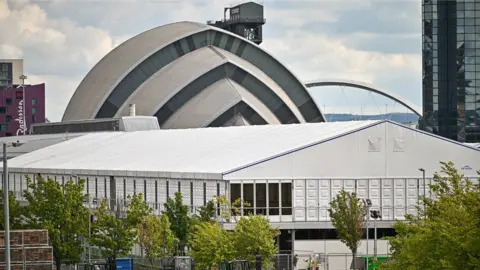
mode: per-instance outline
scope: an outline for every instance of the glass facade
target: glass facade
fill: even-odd
[[[461,142],[480,142],[480,1],[472,0],[423,0],[422,4],[423,20],[423,118],[422,129]]]

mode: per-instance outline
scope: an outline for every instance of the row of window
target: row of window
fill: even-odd
[[[7,63],[2,63],[0,66],[0,71],[4,72],[8,72],[9,70],[9,65],[11,64]]]
[[[243,215],[253,214],[262,215],[292,215],[292,183],[243,183],[243,190],[242,188],[242,184],[238,184],[230,183],[230,197],[232,203],[239,199],[248,204],[243,206]]]
[[[295,231],[295,240],[334,240],[339,239],[337,230],[333,229],[301,229]],[[390,237],[396,235],[395,229],[391,228],[377,228],[377,239],[381,239],[384,237]],[[369,228],[369,239],[374,239],[375,232],[375,228]],[[366,239],[366,233],[362,234],[362,239]]]
[[[4,104],[7,105],[12,105],[13,103],[13,102],[12,98],[5,98],[4,100]],[[37,103],[37,99],[36,98],[32,98],[31,100],[31,104],[34,105],[38,104]],[[5,112],[3,112],[4,114],[6,111],[6,108],[4,107],[0,107],[0,110],[1,110],[5,110]],[[23,94],[22,92],[22,96],[17,98],[23,98]],[[2,113],[1,111],[0,112],[1,113]]]
[[[193,181],[188,184],[183,181],[160,181],[156,180],[152,183],[146,180],[131,180],[123,179],[123,183],[120,188],[123,190],[118,190],[115,186],[116,196],[122,193],[124,199],[130,194],[127,191],[127,181],[133,188],[133,194],[142,193],[144,201],[153,204],[155,209],[159,209],[160,204],[165,202],[159,200],[160,194],[165,194],[166,198],[173,196],[172,193],[181,192],[184,196],[184,202],[190,205],[192,211],[194,210],[194,206],[200,206],[195,204],[194,199],[196,194],[194,194],[194,185]],[[87,176],[85,185],[86,192],[93,200],[103,196],[111,198],[112,184],[115,185],[118,180],[111,176],[109,180],[106,178],[99,178],[89,179]],[[203,181],[202,185],[203,205],[206,205],[209,200],[213,199],[213,196],[207,196],[207,183]],[[152,187],[154,190],[154,201],[149,200],[147,197],[147,193],[152,193]],[[216,196],[221,196],[220,187],[220,183],[216,183]],[[65,181],[65,177],[61,177],[62,185]],[[177,189],[173,192],[171,186],[177,187]],[[190,198],[190,202],[185,202],[185,198]],[[187,191],[189,196],[185,195]],[[166,183],[163,185],[159,182]],[[148,184],[154,184],[152,186]],[[104,192],[106,194],[100,194]],[[55,179],[57,181],[56,176]]]

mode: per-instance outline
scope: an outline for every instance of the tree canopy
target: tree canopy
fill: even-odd
[[[356,193],[348,192],[342,189],[330,203],[330,208],[328,209],[333,226],[337,229],[338,237],[351,251],[354,258],[356,257],[357,251],[364,231],[366,211],[365,206],[362,201],[357,198]]]
[[[23,227],[23,221],[24,207],[17,201],[13,192],[9,190],[9,221],[10,229],[15,230],[22,229]],[[4,208],[0,206],[0,230],[4,230],[5,229],[4,218]],[[4,194],[3,190],[0,190],[0,202],[3,202],[4,198]]]
[[[90,244],[98,247],[104,257],[109,258],[113,260],[117,258],[129,255],[133,247],[137,240],[137,227],[146,216],[150,215],[152,211],[142,199],[142,193],[127,197],[124,210],[120,205],[115,209],[111,209],[108,205],[106,201],[102,201],[100,206],[93,212],[97,220],[92,225],[92,234],[90,240]]]
[[[195,260],[197,269],[210,269],[213,267],[219,267],[222,262],[229,261],[235,259],[235,250],[231,233],[228,232],[215,222],[201,222],[203,223],[196,224],[191,236],[189,244],[192,250],[191,255]]]
[[[177,240],[174,235],[170,228],[171,224],[166,214],[162,214],[160,217],[152,215],[145,216],[142,221],[140,226],[138,226],[139,242],[140,245],[149,260],[153,269],[155,259],[161,258],[161,257],[173,255],[174,247]]]
[[[394,225],[397,235],[389,238],[392,254],[391,260],[383,267],[390,270],[430,269],[463,269],[467,270],[480,269],[480,188],[478,179],[472,180],[466,179],[455,167],[452,162],[442,163],[441,173],[434,173],[433,183],[430,187],[432,194],[432,200],[429,196],[421,198],[421,204],[417,207],[418,215],[406,215],[406,222],[398,222]]]
[[[262,257],[263,265],[267,266],[271,265],[271,260],[277,252],[277,248],[275,243],[275,239],[280,233],[280,231],[271,227],[269,220],[264,216],[250,216],[240,218],[236,225],[233,235],[234,244],[236,251],[236,258],[247,260],[253,263],[256,259],[256,255],[260,255]]]
[[[86,237],[88,234],[88,211],[83,202],[85,197],[83,192],[85,180],[81,179],[76,183],[72,180],[68,180],[63,186],[52,179],[47,179],[37,176],[35,180],[27,179],[28,188],[24,192],[24,196],[27,202],[24,214],[26,227],[37,229],[48,229],[50,242],[53,247],[53,253],[57,269],[63,264],[75,264],[80,262],[82,252],[84,251],[80,237]]]
[[[170,198],[167,198],[167,201],[164,205],[165,209],[165,213],[169,219],[171,223],[171,229],[174,233],[176,237],[179,241],[179,249],[182,250],[187,243],[189,235],[190,227],[189,207],[183,203],[183,198],[181,192],[176,192],[174,199]],[[175,254],[180,254],[176,250]]]

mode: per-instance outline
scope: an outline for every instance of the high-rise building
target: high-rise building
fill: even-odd
[[[0,106],[0,137],[20,135],[25,135],[29,133],[30,126],[35,123],[45,123],[45,84],[39,84],[37,85],[25,85],[25,87],[19,86],[11,87],[0,90],[1,95]]]
[[[0,89],[4,89],[13,85],[19,85],[23,83],[20,77],[24,74],[23,71],[23,59],[0,59]]]
[[[423,0],[423,104],[423,115],[422,128],[427,131],[462,142],[480,142],[480,2],[476,0]]]

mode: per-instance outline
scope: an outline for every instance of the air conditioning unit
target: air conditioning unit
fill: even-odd
[[[192,266],[192,261],[191,257],[187,257],[180,256],[176,257],[175,258],[175,270],[190,270],[192,269],[191,264]]]

